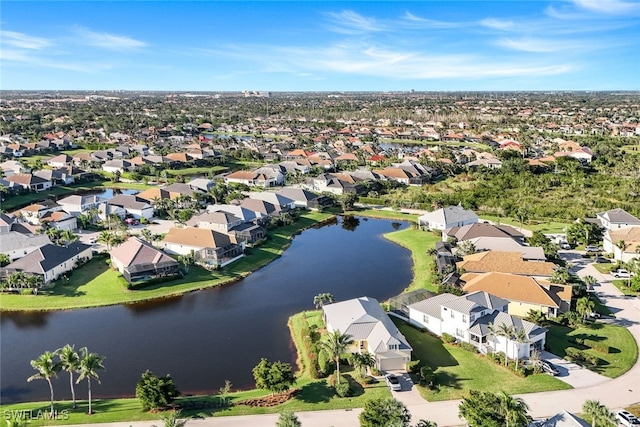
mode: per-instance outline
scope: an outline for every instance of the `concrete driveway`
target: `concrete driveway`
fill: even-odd
[[[542,358],[554,364],[560,373],[561,374],[555,377],[570,385],[575,388],[580,388],[592,386],[603,383],[609,380],[608,378],[566,360],[549,352],[543,351],[542,354]]]
[[[404,403],[407,407],[412,406],[417,404],[421,404],[425,402],[419,393],[417,387],[415,387],[413,382],[409,374],[405,372],[391,372],[399,378],[400,384],[402,388],[401,391],[391,391],[394,398]]]

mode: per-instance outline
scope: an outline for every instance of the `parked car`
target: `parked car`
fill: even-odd
[[[560,248],[565,250],[569,250],[571,249],[571,245],[567,242],[565,241],[560,243]]]
[[[628,270],[624,269],[618,269],[611,272],[612,275],[617,278],[629,278],[633,275]]]
[[[552,363],[546,360],[541,360],[541,365],[544,372],[554,376],[558,376],[560,373],[556,366]]]
[[[629,412],[625,410],[620,410],[616,415],[617,420],[618,419],[619,423],[627,427],[635,427],[640,426],[640,420],[632,414]]]
[[[127,218],[126,220],[125,218],[125,223],[129,225],[138,225],[139,223],[140,222],[136,219],[132,218]]]
[[[602,251],[602,249],[600,247],[591,245],[589,245],[585,247],[585,251],[589,253],[597,253]]]
[[[386,382],[389,388],[393,391],[400,391],[401,389],[401,385],[398,378],[395,375],[391,374],[387,374],[385,377]]]

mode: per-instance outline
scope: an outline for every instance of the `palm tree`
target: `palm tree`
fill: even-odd
[[[59,356],[60,361],[61,365],[61,369],[69,372],[70,378],[70,384],[72,396],[73,408],[76,409],[76,402],[74,385],[73,378],[73,374],[79,370],[80,366],[80,358],[79,354],[75,351],[73,346],[68,344],[63,347],[57,350],[56,351]]]
[[[438,427],[437,424],[437,423],[427,420],[422,419],[418,421],[418,423],[414,426],[417,427]]]
[[[375,364],[375,359],[373,355],[367,352],[363,353],[353,353],[351,361],[359,376],[362,377],[364,376],[365,370],[367,368],[373,367]]]
[[[588,276],[584,276],[583,279],[582,279],[587,289],[587,291],[589,290],[593,290],[594,285],[597,283],[597,279],[594,277],[590,275],[586,275]]]
[[[70,230],[65,230],[60,233],[60,238],[67,243],[70,243],[75,241],[79,239],[78,238],[77,235]]]
[[[505,417],[506,427],[513,426],[527,426],[531,418],[528,415],[528,406],[522,398],[515,398],[503,391],[498,393],[499,405],[499,412]]]
[[[315,296],[313,301],[316,308],[319,309],[323,307],[323,305],[332,303],[335,301],[334,296],[330,293],[322,293]]]
[[[53,412],[54,393],[51,378],[56,377],[61,368],[60,362],[55,361],[55,353],[48,351],[46,351],[36,359],[30,361],[31,365],[38,373],[28,378],[27,381],[30,382],[36,379],[44,379],[49,383],[51,402],[51,412]]]
[[[107,246],[107,250],[110,250],[112,245],[114,241],[114,234],[106,230],[99,233],[98,241],[105,243]]]
[[[348,346],[353,343],[352,335],[343,334],[338,330],[336,330],[327,335],[325,340],[320,342],[321,347],[329,356],[331,358],[335,360],[337,373],[336,382],[340,383],[340,372],[339,368],[340,364],[340,358],[345,352]]]
[[[504,352],[505,356],[504,365],[507,366],[508,354],[508,343],[514,333],[513,327],[507,325],[503,323],[496,327],[494,324],[490,323],[489,326],[489,331],[497,337],[502,336],[506,338],[505,343],[505,350]]]
[[[582,297],[577,300],[576,305],[576,309],[583,319],[584,321],[589,314],[593,311],[595,307],[595,303],[587,297]]]
[[[617,425],[615,414],[609,410],[606,406],[602,405],[599,401],[595,400],[588,400],[584,402],[582,409],[584,413],[591,417],[592,421],[592,427],[613,427]]]
[[[88,385],[88,400],[89,404],[88,409],[88,414],[92,415],[91,387],[91,379],[94,378],[100,384],[99,377],[97,370],[104,369],[102,362],[105,356],[101,356],[95,353],[90,353],[85,346],[80,351],[80,361],[79,376],[76,383],[78,383],[86,378]]]
[[[618,249],[620,249],[620,257],[622,260],[622,255],[624,252],[627,246],[626,242],[624,240],[620,240],[616,242],[615,245]]]
[[[519,329],[517,329],[513,335],[513,338],[516,343],[515,366],[516,371],[518,369],[519,357],[519,352],[520,344],[528,343],[529,341],[528,337],[523,327]]]

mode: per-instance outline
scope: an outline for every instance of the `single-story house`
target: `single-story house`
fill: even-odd
[[[457,262],[457,268],[468,273],[476,273],[497,272],[528,276],[542,279],[551,277],[554,273],[557,266],[553,262],[539,261],[528,261],[524,260],[520,252],[494,251],[484,251],[464,256],[462,261]]]
[[[388,316],[382,309],[379,303],[376,299],[368,297],[361,297],[323,306],[323,315],[325,323],[329,332],[339,331],[344,334],[350,335],[353,340],[347,351],[354,353],[363,353],[367,352],[375,357],[375,367],[381,371],[404,370],[411,359],[412,348]]]
[[[130,215],[137,219],[144,218],[149,219],[153,217],[154,213],[154,209],[152,205],[144,199],[138,197],[133,195],[120,194],[109,199],[107,203],[111,206],[119,207],[125,210],[127,215]]]
[[[623,262],[629,262],[630,260],[639,256],[640,244],[640,226],[631,226],[623,228],[607,230],[603,236],[603,250],[607,253],[613,254],[614,259]],[[624,248],[622,244],[624,241]]]
[[[130,237],[125,243],[111,250],[110,254],[111,258],[111,265],[120,272],[129,284],[139,283],[162,277],[180,275],[180,266],[178,262],[170,256],[155,248],[149,243],[137,237]]]
[[[72,242],[65,246],[60,246],[49,244],[41,247],[21,258],[0,269],[1,275],[7,278],[11,273],[22,272],[43,276],[43,283],[46,284],[56,279],[65,273],[72,270],[83,260],[89,260],[93,257],[91,245],[78,242]]]
[[[478,216],[473,211],[462,208],[459,204],[458,206],[451,206],[439,209],[421,216],[418,219],[418,225],[430,230],[444,230],[450,228],[463,226],[477,223],[479,220]]]

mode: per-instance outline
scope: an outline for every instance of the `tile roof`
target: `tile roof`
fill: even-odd
[[[51,244],[43,246],[6,266],[5,268],[9,270],[15,270],[37,274],[44,274],[48,271],[70,259],[84,251],[91,248],[91,245],[78,242],[73,242],[65,246],[59,246]]]
[[[232,244],[230,236],[213,230],[190,227],[180,228],[174,228],[176,227],[170,229],[163,239],[163,243],[170,243],[177,244],[199,248],[220,248]]]
[[[517,252],[491,251],[486,251],[464,256],[462,261],[457,263],[458,269],[463,269],[468,272],[497,272],[531,276],[552,276],[556,267],[554,263],[549,262],[531,261],[523,261],[521,253]]]
[[[155,248],[149,243],[136,237],[130,237],[126,242],[110,251],[110,256],[120,261],[126,269],[127,268],[133,265],[142,264],[178,264],[178,262],[163,252]]]
[[[523,238],[524,234],[512,227],[503,225],[496,225],[484,223],[477,223],[458,227],[454,227],[445,231],[447,236],[455,237],[459,241],[469,240],[470,239],[480,237],[500,237]]]
[[[545,287],[550,285],[548,282],[540,281],[528,276],[523,276],[504,273],[489,272],[487,273],[477,274],[469,273],[462,276],[461,279],[467,283],[462,287],[465,292],[484,291],[510,301],[529,303],[557,308],[559,307],[558,303],[554,300]]]

